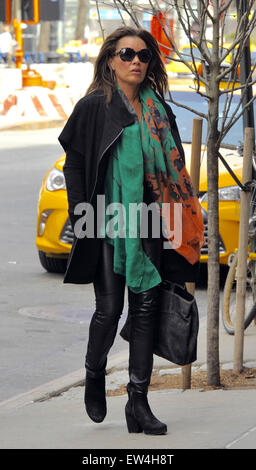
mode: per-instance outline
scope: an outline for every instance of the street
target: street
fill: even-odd
[[[5,132],[0,134],[0,175],[1,181],[0,192],[1,233],[0,231],[1,259],[0,281],[1,289],[0,306],[1,316],[0,338],[1,350],[1,361],[0,368],[1,378],[0,401],[8,398],[83,367],[89,322],[94,306],[92,285],[79,286],[62,284],[62,275],[49,274],[41,267],[35,245],[37,200],[42,179],[46,171],[63,152],[57,141],[60,129],[50,129],[48,130]],[[111,352],[114,353],[127,347],[126,343],[118,335]]]
[[[60,129],[45,129],[30,131],[16,131],[0,132],[0,199],[1,229],[0,233],[1,257],[0,283],[1,287],[0,307],[1,315],[0,335],[1,353],[0,371],[1,375],[0,401],[27,391],[44,383],[84,367],[84,361],[89,323],[94,307],[93,285],[82,285],[62,284],[63,275],[49,274],[41,267],[35,245],[37,205],[38,196],[42,178],[47,170],[61,154],[62,150],[57,140]],[[206,317],[206,283],[202,282],[198,287],[196,293],[201,318]],[[115,342],[111,350],[111,355],[127,350],[128,344],[117,334]],[[127,308],[127,299],[123,317],[120,321],[119,331],[125,319]]]

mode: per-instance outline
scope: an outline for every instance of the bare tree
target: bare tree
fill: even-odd
[[[83,40],[84,38],[84,30],[86,25],[88,21],[89,9],[89,0],[79,0],[78,4],[77,19],[76,30],[75,35],[75,39],[79,39]]]
[[[256,24],[256,13],[252,11],[255,0],[248,0],[244,11],[242,5],[243,0],[240,0],[239,9],[244,12],[238,18],[232,41],[228,46],[224,48],[227,15],[233,0],[160,0],[148,0],[148,4],[141,6],[141,2],[126,0],[105,1],[104,4],[117,5],[121,11],[126,11],[137,27],[138,23],[138,15],[143,10],[155,15],[159,12],[167,15],[175,10],[180,25],[188,39],[190,46],[190,59],[186,60],[185,56],[179,51],[175,37],[170,28],[159,20],[170,45],[178,55],[178,60],[184,63],[194,77],[194,89],[208,101],[208,114],[200,112],[175,102],[170,94],[171,102],[190,110],[206,120],[207,124],[207,174],[208,196],[208,283],[207,340],[207,365],[208,385],[218,386],[220,382],[219,361],[219,229],[218,206],[218,157],[221,143],[229,130],[246,110],[251,103],[244,100],[248,87],[252,85],[255,65],[252,69],[244,84],[236,85],[239,78],[239,65],[243,50]],[[240,90],[240,98],[234,110],[230,112],[235,90]],[[195,49],[199,50],[201,55],[202,71],[200,72],[196,66]],[[221,121],[219,117],[219,103],[221,95],[224,95],[224,108]],[[220,83],[226,79],[226,88],[221,88]],[[193,34],[194,25],[197,25],[197,35]],[[97,0],[98,5],[102,3]]]

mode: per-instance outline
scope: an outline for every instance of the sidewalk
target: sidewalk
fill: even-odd
[[[82,384],[84,377],[84,370],[80,370],[26,393],[0,403],[0,446],[4,449],[155,449],[256,449],[256,424],[255,389],[217,390],[206,391],[194,389],[184,391],[180,389],[149,391],[149,402],[155,415],[168,425],[168,434],[161,436],[150,436],[143,434],[129,434],[126,426],[124,410],[128,395],[107,397],[108,413],[103,423],[97,424],[91,421],[84,410],[83,398],[84,388]],[[108,363],[107,389],[118,387],[120,383],[125,384],[127,379],[127,349],[124,353],[110,359]],[[256,367],[256,327],[253,323],[245,332],[244,351],[244,366]],[[222,367],[232,368],[234,337],[227,335],[220,324],[220,355]],[[198,348],[198,358],[192,367],[205,367],[206,357],[206,324],[203,320],[200,325]],[[154,367],[173,368],[177,366],[155,356]]]
[[[7,117],[0,114],[0,133],[3,132],[16,130],[22,131],[27,130],[46,129],[56,127],[62,128],[65,124],[66,120],[60,118],[58,119],[50,119],[46,117],[42,117],[39,119],[34,119],[33,123],[30,118],[24,117],[19,117],[15,118],[11,117]]]

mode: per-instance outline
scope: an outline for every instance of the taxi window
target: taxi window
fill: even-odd
[[[181,55],[183,59],[189,62],[191,62],[193,61],[190,48],[183,48],[181,52]],[[200,59],[200,52],[197,47],[193,47],[193,54],[194,60],[197,59],[201,60]]]

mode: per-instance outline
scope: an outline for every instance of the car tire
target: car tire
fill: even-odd
[[[41,265],[47,271],[51,273],[59,273],[64,274],[66,270],[67,264],[67,259],[63,258],[55,258],[46,256],[45,252],[39,250],[38,252]]]

